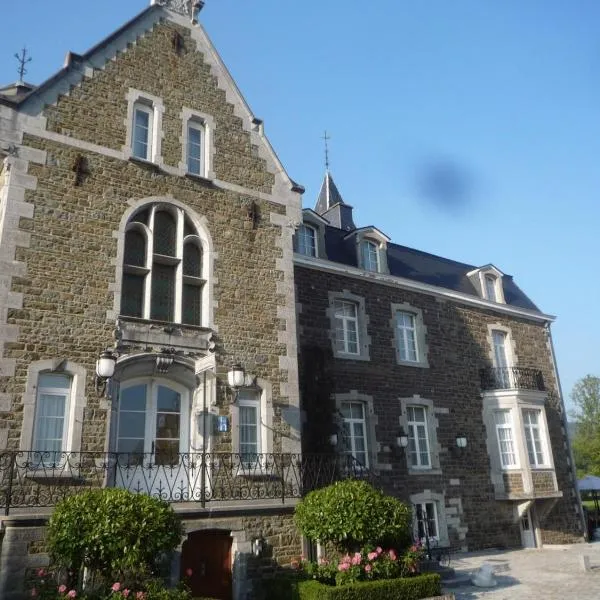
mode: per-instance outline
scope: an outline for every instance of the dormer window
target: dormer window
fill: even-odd
[[[467,275],[480,296],[484,299],[496,303],[505,303],[503,287],[503,280],[504,274],[492,264],[472,270]]]
[[[366,240],[361,243],[361,249],[362,265],[364,269],[368,271],[379,272],[379,248],[377,244],[370,240]]]
[[[316,257],[317,255],[317,237],[315,228],[309,225],[303,224],[298,228],[296,235],[297,245],[297,252],[302,255]]]

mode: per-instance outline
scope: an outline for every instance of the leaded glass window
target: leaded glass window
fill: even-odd
[[[175,267],[158,263],[154,263],[152,271],[151,315],[151,319],[166,321],[173,321],[174,317],[175,281]]]
[[[126,265],[145,267],[146,261],[146,242],[144,234],[142,232],[135,230],[131,230],[126,233],[125,246],[125,252],[124,261]]]
[[[184,245],[183,268],[184,275],[195,277],[201,277],[201,252],[197,245],[193,243],[187,243]]]
[[[154,237],[154,253],[169,256],[175,256],[176,236],[176,225],[175,220],[171,214],[163,209],[155,212],[153,239]]]

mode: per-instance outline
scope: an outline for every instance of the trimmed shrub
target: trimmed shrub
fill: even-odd
[[[47,536],[48,549],[53,565],[72,573],[71,583],[75,583],[83,568],[87,568],[94,583],[130,580],[156,572],[161,558],[178,546],[183,534],[183,529],[180,521],[168,503],[148,496],[117,489],[103,489],[82,492],[66,498],[58,503],[48,525]]]
[[[366,482],[348,479],[312,492],[299,502],[295,511],[295,522],[300,531],[310,540],[333,544],[337,549],[345,551],[354,551],[366,545],[384,545],[388,547],[404,547],[409,543],[410,535],[411,512],[410,508],[398,500],[379,491]]]
[[[300,582],[298,586],[299,600],[417,600],[441,595],[440,575],[436,574],[426,574],[413,577],[388,580],[368,581],[337,587],[328,586],[313,580]]]

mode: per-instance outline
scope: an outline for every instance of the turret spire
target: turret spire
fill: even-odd
[[[19,83],[24,82],[24,77],[27,72],[25,65],[32,61],[31,57],[27,55],[27,49],[24,45],[20,53],[16,53],[14,56],[19,63],[19,67],[18,71],[19,75]]]

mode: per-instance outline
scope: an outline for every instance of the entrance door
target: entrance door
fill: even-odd
[[[189,395],[186,389],[174,383],[162,380],[146,379],[123,383],[120,388],[116,446],[118,454],[116,470],[116,485],[137,492],[150,494],[168,500],[178,497],[189,490],[189,482],[181,455],[189,451]]]
[[[208,597],[220,600],[232,600],[232,582],[231,551],[232,539],[228,533],[218,531],[200,532],[189,533],[188,539],[183,543],[181,559],[181,577],[189,584],[193,597]],[[191,576],[186,574],[191,570]]]
[[[525,511],[520,520],[521,535],[522,539],[522,543],[524,548],[536,548],[535,533],[531,517],[531,510]]]

